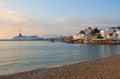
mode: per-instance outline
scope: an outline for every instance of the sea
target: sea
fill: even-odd
[[[0,41],[0,75],[4,75],[18,73],[35,69],[44,68],[46,68],[58,66],[75,63],[78,62],[89,61],[94,60],[100,58],[108,57],[111,56],[115,56],[120,55],[120,45],[103,45],[81,44],[71,44],[62,42],[58,42],[42,41]]]

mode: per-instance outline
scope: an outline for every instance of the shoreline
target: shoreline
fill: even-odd
[[[33,70],[20,73],[13,74],[9,75],[4,75],[0,76],[0,79],[119,79],[120,77],[120,56],[111,56],[111,57],[96,59],[91,61],[87,61],[75,63],[61,66],[47,68],[37,69]]]

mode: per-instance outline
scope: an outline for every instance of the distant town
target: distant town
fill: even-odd
[[[80,30],[80,32],[75,35],[67,36],[58,35],[54,34],[50,34],[46,35],[43,37],[38,37],[37,35],[29,36],[25,36],[21,34],[23,33],[19,33],[18,36],[15,36],[11,39],[1,39],[0,41],[50,41],[52,42],[59,41],[67,43],[78,43],[93,44],[120,44],[120,26],[115,26],[117,27],[109,27],[101,29],[100,29],[96,27],[97,28],[88,27],[82,30]]]
[[[117,27],[109,27],[102,29],[98,29],[97,27],[95,28],[89,27],[85,29],[80,31],[78,34],[71,36],[67,38],[65,38],[64,37],[63,42],[70,43],[80,43],[95,44],[120,44],[120,26],[115,26]]]

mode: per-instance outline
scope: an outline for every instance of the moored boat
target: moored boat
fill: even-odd
[[[19,35],[12,38],[13,40],[17,40],[21,41],[22,39],[24,41],[29,40],[27,41],[32,40],[39,40],[43,38],[39,38],[39,37],[35,35],[33,36],[24,36],[21,34],[19,34]]]

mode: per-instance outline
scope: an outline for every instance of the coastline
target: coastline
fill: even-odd
[[[113,57],[102,58],[90,61],[81,62],[67,65],[60,66],[56,67],[41,69],[37,69],[25,72],[19,73],[8,75],[6,75],[0,76],[0,79],[119,79],[120,77],[120,56],[111,56]]]

